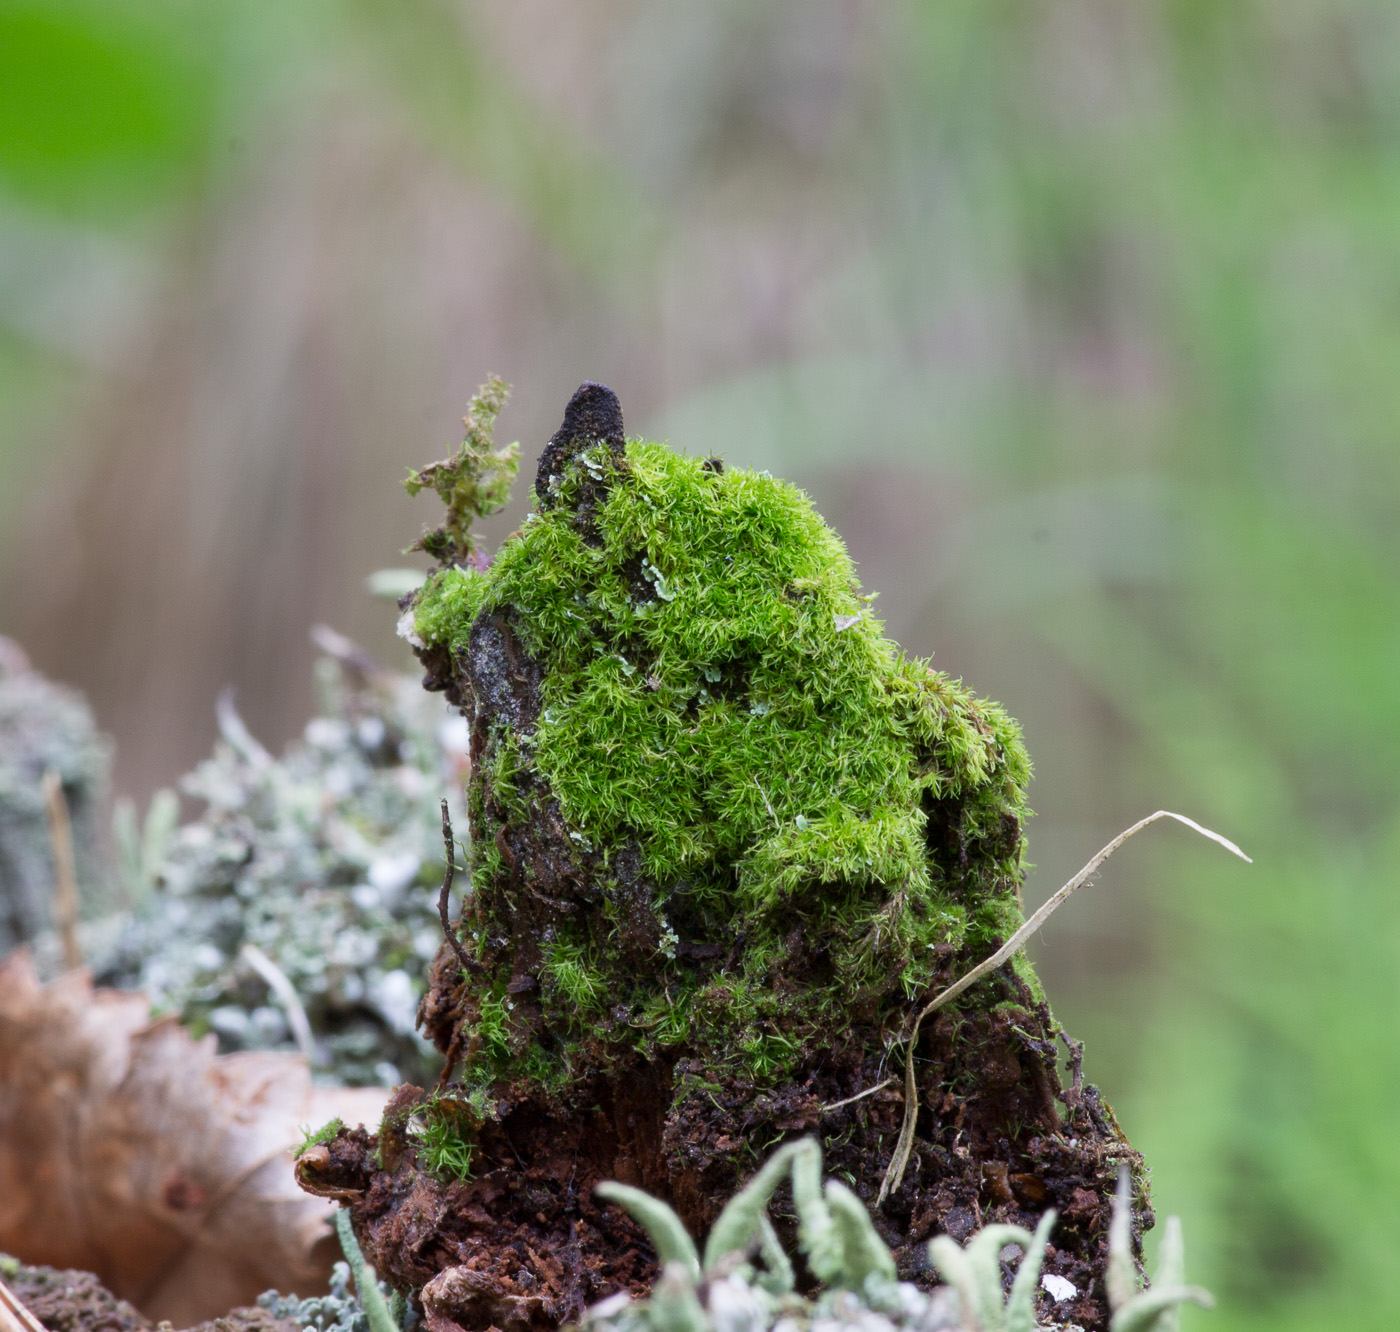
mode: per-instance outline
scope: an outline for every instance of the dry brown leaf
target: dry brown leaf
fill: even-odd
[[[89,1270],[152,1319],[168,1319],[180,1328],[221,1314],[270,1288],[304,1294],[321,1290],[338,1251],[330,1225],[335,1205],[303,1193],[294,1183],[291,1152],[301,1124],[317,1125],[337,1116],[349,1123],[376,1123],[388,1096],[384,1090],[313,1087],[303,1058],[281,1053],[216,1054],[213,1036],[195,1040],[171,1018],[149,1022],[147,1001],[139,994],[93,989],[89,975],[77,971],[43,987],[22,950],[0,960],[0,1248],[30,1263]]]

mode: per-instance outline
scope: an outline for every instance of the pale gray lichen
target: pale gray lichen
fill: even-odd
[[[369,1320],[360,1302],[352,1291],[350,1267],[344,1261],[335,1263],[331,1274],[329,1291],[324,1295],[305,1298],[268,1291],[258,1297],[257,1304],[276,1318],[296,1323],[306,1332],[371,1332]],[[406,1330],[416,1325],[417,1319],[405,1325]]]
[[[206,803],[201,817],[170,832],[165,845],[143,848],[151,885],[94,961],[101,983],[145,990],[157,1010],[175,1012],[196,1031],[214,1031],[223,1050],[295,1049],[294,1025],[259,964],[258,953],[285,976],[307,1014],[314,1044],[313,1070],[318,1076],[359,1085],[435,1077],[436,1061],[413,1027],[426,964],[442,940],[434,902],[444,867],[438,798],[459,791],[463,724],[409,679],[327,656],[318,665],[323,710],[279,759],[262,750],[225,702],[216,752],[180,783],[183,793]]]
[[[599,1185],[597,1195],[622,1207],[645,1228],[663,1268],[650,1296],[638,1300],[621,1293],[595,1304],[584,1315],[579,1332],[1033,1332],[1074,1327],[1054,1319],[1055,1291],[1039,1278],[1047,1244],[1058,1217],[1054,1208],[1042,1214],[1034,1234],[1016,1225],[988,1224],[961,1246],[945,1235],[934,1238],[927,1253],[947,1285],[928,1292],[896,1277],[895,1261],[858,1197],[836,1179],[822,1184],[820,1150],[814,1138],[785,1143],[725,1206],[709,1233],[702,1255],[669,1205],[637,1188],[613,1183]],[[806,1268],[825,1287],[816,1296],[797,1292],[794,1267],[766,1213],[775,1188],[789,1176],[797,1215],[796,1244]],[[1119,1190],[1116,1258],[1132,1267],[1126,1218],[1130,1200]],[[1171,1323],[1149,1321],[1114,1327],[1114,1332],[1171,1332]],[[1172,1297],[1157,1299],[1157,1312],[1167,1316],[1182,1300],[1202,1293],[1172,1291]],[[1005,1257],[1023,1251],[1013,1277]]]

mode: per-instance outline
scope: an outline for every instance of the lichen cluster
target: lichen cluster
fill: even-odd
[[[360,1301],[352,1287],[350,1266],[344,1262],[336,1262],[333,1267],[328,1292],[319,1296],[303,1297],[268,1291],[258,1297],[257,1305],[273,1318],[297,1327],[303,1332],[372,1332],[371,1324]]]
[[[433,1075],[438,1061],[413,1027],[426,967],[442,938],[433,903],[443,859],[436,798],[456,780],[454,766],[461,747],[461,722],[425,696],[412,679],[379,671],[342,642],[318,663],[322,711],[280,758],[263,751],[226,704],[222,710],[223,735],[211,756],[182,782],[183,793],[205,805],[198,817],[178,828],[151,828],[165,802],[152,803],[140,876],[132,875],[133,909],[93,932],[90,957],[101,983],[145,991],[157,1011],[176,1012],[195,1032],[213,1031],[224,1050],[297,1048],[287,1008],[249,957],[249,944],[284,975],[305,1010],[313,1040],[313,1070],[318,1077],[355,1084],[385,1084]]]
[[[467,1073],[472,1080],[565,1076],[582,1043],[684,1048],[716,1071],[735,1066],[766,1081],[782,1077],[836,1025],[898,1020],[954,953],[988,951],[1018,923],[1027,754],[1006,712],[901,651],[882,632],[842,544],[798,488],[763,473],[684,456],[637,438],[620,448],[590,440],[537,486],[538,506],[487,569],[452,562],[435,570],[412,604],[412,635],[426,661],[439,663],[473,723],[470,863],[475,894],[464,932],[480,968],[465,999]]]

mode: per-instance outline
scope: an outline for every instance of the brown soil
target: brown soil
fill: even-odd
[[[10,1272],[8,1265],[0,1271],[8,1287],[26,1308],[50,1332],[151,1332],[156,1326],[129,1303],[112,1294],[93,1273],[19,1264]],[[245,1307],[232,1310],[227,1315],[197,1325],[186,1332],[301,1332],[297,1324],[276,1318],[259,1307]],[[161,1324],[160,1329],[169,1329],[169,1324]]]
[[[772,1146],[787,1137],[815,1133],[823,1142],[826,1173],[855,1182],[906,1279],[931,1288],[925,1242],[940,1231],[962,1241],[990,1221],[1033,1227],[1048,1206],[1061,1214],[1043,1269],[1073,1281],[1081,1297],[1052,1311],[1092,1331],[1108,1326],[1102,1283],[1112,1193],[1119,1161],[1141,1166],[1092,1086],[1062,1088],[1051,1045],[1026,1034],[1049,1025],[1045,1009],[942,1016],[921,1040],[920,1132],[903,1185],[878,1212],[872,1202],[901,1124],[903,1093],[892,1086],[845,1107],[823,1109],[883,1081],[890,1071],[862,1061],[862,1033],[824,1055],[800,1080],[778,1089],[704,1081],[703,1070],[684,1060],[663,1066],[635,1061],[572,1089],[571,1109],[525,1088],[500,1100],[497,1120],[481,1126],[471,1181],[445,1184],[418,1168],[412,1147],[397,1129],[378,1137],[350,1129],[302,1162],[303,1187],[348,1202],[367,1258],[396,1287],[420,1292],[436,1332],[459,1328],[549,1332],[613,1291],[645,1292],[657,1272],[654,1254],[641,1231],[616,1208],[599,1206],[591,1190],[607,1178],[637,1185],[669,1200],[695,1235],[703,1235],[728,1197]],[[421,1093],[405,1087],[387,1119],[404,1122]],[[792,1236],[794,1221],[780,1196],[772,1210],[780,1229]],[[1145,1205],[1135,1215],[1135,1236],[1153,1223]],[[971,1079],[976,1091],[961,1096],[947,1087]],[[675,1096],[690,1081],[695,1092]]]

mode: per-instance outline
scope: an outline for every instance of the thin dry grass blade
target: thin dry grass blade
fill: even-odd
[[[932,999],[917,1015],[907,1044],[905,1067],[905,1112],[900,1135],[877,1200],[877,1206],[899,1187],[912,1149],[917,1115],[917,1097],[914,1066],[914,1052],[922,1020],[962,993],[983,976],[1001,966],[1021,948],[1024,944],[1084,882],[1093,876],[1111,854],[1137,833],[1161,819],[1168,818],[1179,822],[1220,845],[1248,863],[1253,861],[1232,841],[1185,816],[1167,810],[1159,810],[1139,821],[1118,835],[1098,852],[1083,868],[1049,899],[992,955]]]
[[[76,934],[79,913],[74,848],[70,816],[59,773],[50,767],[43,773],[42,784],[55,869],[54,919],[62,944],[65,968],[71,972],[84,965]]]

